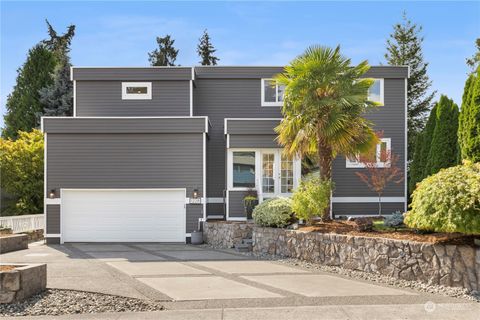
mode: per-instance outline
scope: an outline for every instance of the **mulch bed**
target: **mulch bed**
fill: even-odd
[[[11,271],[17,268],[17,266],[9,265],[0,265],[0,272],[6,272]]]
[[[360,231],[356,230],[356,224],[352,221],[332,221],[328,222],[319,222],[312,226],[302,227],[297,230],[307,232],[332,233],[346,235],[358,236],[404,240],[431,243],[453,244],[460,245],[462,244],[467,245],[474,245],[475,236],[466,235],[458,233],[435,233],[421,234],[417,233],[413,230],[381,231],[376,230],[372,231]]]

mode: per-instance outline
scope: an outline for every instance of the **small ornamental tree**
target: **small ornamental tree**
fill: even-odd
[[[385,148],[380,148],[380,151],[375,150],[374,156],[360,156],[359,160],[365,167],[366,172],[355,172],[358,177],[373,191],[377,193],[379,202],[378,213],[380,216],[382,213],[381,199],[384,191],[388,184],[391,182],[398,184],[404,180],[404,176],[402,170],[397,165],[400,156],[394,154]],[[377,162],[377,157],[380,157],[380,163]]]
[[[41,131],[35,129],[30,132],[18,132],[18,140],[6,139],[0,138],[0,159],[2,176],[1,177],[1,187],[6,193],[15,197],[16,201],[15,206],[7,209],[7,214],[35,214],[43,211],[43,180],[44,150],[43,135]]]

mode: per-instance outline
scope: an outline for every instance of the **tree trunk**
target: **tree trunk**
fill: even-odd
[[[331,147],[325,143],[322,139],[319,139],[318,148],[318,162],[320,173],[320,179],[325,180],[331,181],[333,156]],[[322,220],[327,221],[331,220],[330,213],[330,200],[327,207],[324,211],[322,215]]]

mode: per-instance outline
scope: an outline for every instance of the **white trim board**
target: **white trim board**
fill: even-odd
[[[59,198],[50,198],[46,197],[45,200],[45,204],[48,205],[60,205],[61,203],[61,199]]]
[[[376,197],[332,197],[332,203],[378,203],[380,198]],[[405,197],[382,197],[381,200],[382,203],[403,203],[407,200],[406,199]]]

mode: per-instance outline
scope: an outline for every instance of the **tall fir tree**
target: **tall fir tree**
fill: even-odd
[[[175,40],[171,39],[171,35],[167,35],[164,37],[157,37],[156,40],[159,48],[152,51],[152,52],[148,53],[149,57],[149,61],[152,66],[175,66],[175,63],[179,50],[175,49],[174,44]]]
[[[75,34],[75,25],[71,25],[67,27],[67,32],[62,35],[58,35],[58,34],[51,25],[48,20],[45,20],[47,25],[48,33],[50,38],[42,41],[44,45],[58,57],[61,59],[61,57],[68,54],[70,50],[71,41]]]
[[[457,164],[458,158],[458,139],[457,135],[458,127],[458,118],[459,110],[457,105],[445,95],[441,95],[440,99],[436,107],[436,125],[433,134],[426,167],[426,173],[429,175],[437,173],[440,169],[449,167]]]
[[[408,140],[408,160],[412,160],[414,151],[414,146],[417,134],[424,128],[427,112],[431,107],[436,91],[429,92],[431,82],[427,74],[428,63],[424,60],[422,48],[422,44],[424,39],[421,35],[422,27],[409,20],[404,12],[402,23],[398,23],[393,26],[394,30],[387,42],[387,52],[384,57],[389,65],[405,65],[410,67],[410,76],[407,82],[407,91],[408,95],[407,102],[408,108],[407,112]]]
[[[471,67],[474,72],[479,66],[480,60],[480,38],[477,38],[475,42],[476,49],[476,53],[470,58],[467,58],[466,61],[467,65]]]
[[[16,139],[18,136],[18,131],[29,131],[40,126],[40,115],[43,113],[45,106],[40,100],[40,89],[44,88],[53,83],[52,74],[56,65],[56,60],[53,53],[42,44],[38,44],[28,51],[26,62],[17,71],[17,76],[16,83],[11,94],[7,97],[6,108],[6,113],[4,117],[5,125],[1,135],[5,138]]]
[[[467,159],[466,139],[468,135],[467,133],[467,129],[470,116],[471,102],[475,84],[476,78],[475,74],[473,73],[468,76],[468,77],[465,83],[464,90],[462,97],[461,111],[460,112],[459,119],[458,140],[460,151],[460,159]]]
[[[50,23],[46,19],[50,39],[44,40],[43,42],[48,49],[55,55],[57,62],[53,75],[54,82],[49,86],[40,90],[40,100],[45,106],[43,115],[50,116],[69,116],[73,115],[73,84],[70,79],[70,71],[71,65],[69,55],[71,42],[75,32],[75,25],[71,25],[67,28],[67,32],[60,36],[53,28]]]
[[[213,46],[211,42],[210,37],[206,29],[205,29],[203,34],[201,38],[199,39],[199,43],[197,46],[197,52],[199,56],[201,59],[200,63],[202,64],[200,65],[216,65],[219,60],[219,58],[213,55],[216,51]]]

